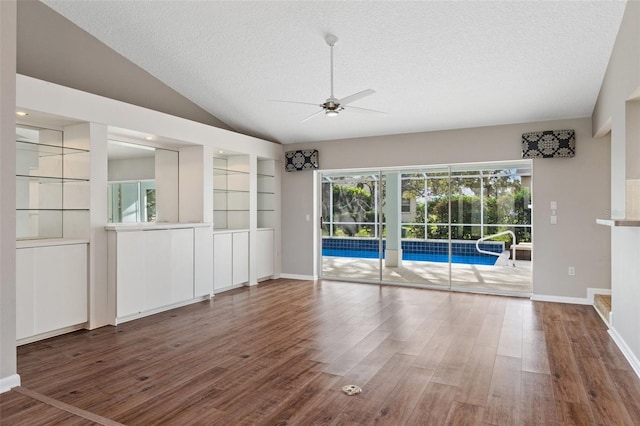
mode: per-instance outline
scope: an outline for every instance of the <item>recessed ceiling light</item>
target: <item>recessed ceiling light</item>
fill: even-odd
[[[21,116],[21,117],[30,115],[26,112],[22,111],[17,111],[16,114],[17,116]]]
[[[218,153],[219,154],[223,154],[226,153],[222,150],[219,150]]]
[[[154,137],[152,136],[146,136],[145,139],[146,140],[150,141],[154,139]]]

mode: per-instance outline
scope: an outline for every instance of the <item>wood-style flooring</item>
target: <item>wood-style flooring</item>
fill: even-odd
[[[316,282],[279,279],[217,295],[214,299],[112,327],[78,332],[19,347],[17,364],[23,387],[0,396],[0,425],[96,424],[159,425],[280,425],[289,424],[366,425],[375,424],[400,425],[476,425],[554,425],[567,424],[640,425],[640,381],[611,339],[593,307],[536,302],[527,299],[339,282]],[[364,389],[360,395],[346,396],[340,388],[353,383]]]

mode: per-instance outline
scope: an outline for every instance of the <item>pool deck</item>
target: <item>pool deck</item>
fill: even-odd
[[[530,294],[532,290],[532,270],[530,261],[516,260],[516,266],[490,265],[451,264],[451,288],[460,290],[493,292]],[[405,261],[398,267],[383,267],[382,281],[389,283],[403,283],[420,284],[437,287],[449,288],[449,263],[417,261]],[[322,271],[323,278],[350,279],[373,281],[379,281],[379,259],[371,259],[323,256]]]

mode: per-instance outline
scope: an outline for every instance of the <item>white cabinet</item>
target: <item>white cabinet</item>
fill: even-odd
[[[175,307],[180,306],[212,293],[211,246],[210,242],[211,226],[179,227],[175,229],[156,226],[132,230],[114,225],[109,237],[109,281],[112,317],[114,323]]]
[[[114,256],[113,263],[115,269],[113,272],[115,276],[113,282],[116,298],[116,317],[124,317],[141,312],[145,297],[146,277],[146,272],[144,268],[140,267],[140,259],[146,248],[143,239],[139,236],[137,232],[124,232],[120,233],[113,233],[109,239],[109,256]],[[109,274],[113,273],[110,269]]]
[[[214,293],[224,289],[232,288],[232,241],[233,241],[231,233],[216,233],[213,237],[213,261],[214,283]]]
[[[257,251],[256,268],[257,270],[256,274],[258,279],[262,279],[270,277],[274,275],[274,229],[259,229],[257,232]]]
[[[194,298],[193,283],[194,274],[193,269],[194,252],[193,247],[193,229],[166,229],[117,233],[117,318],[141,313]]]
[[[230,289],[249,282],[249,231],[235,231],[233,232],[216,232],[213,236],[213,254],[214,276],[214,292],[218,292]]]
[[[213,256],[213,239],[210,226],[206,228],[194,228],[194,254],[196,258],[194,261],[194,296],[197,297],[213,294],[213,286],[214,280],[213,273],[214,269],[212,260]]]
[[[232,263],[233,267],[233,285],[239,285],[249,281],[249,232],[237,232],[233,234],[233,246],[232,250],[233,254],[233,259]]]
[[[87,303],[87,243],[61,243],[61,245],[43,245],[32,247],[19,247],[16,251],[16,338],[20,340],[65,329],[74,326],[86,324],[88,318]]]

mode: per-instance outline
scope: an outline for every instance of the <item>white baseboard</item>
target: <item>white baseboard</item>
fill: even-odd
[[[115,319],[115,324],[112,325],[118,325],[130,321],[170,310],[181,307],[211,299],[213,295],[205,295],[196,298],[152,309],[145,311],[141,313],[134,314],[124,317],[120,317]]]
[[[571,304],[588,305],[594,305],[594,296],[597,294],[611,294],[611,289],[595,288],[587,288],[587,297],[583,298],[557,296],[551,295],[545,295],[533,294],[530,300],[539,301]]]
[[[8,377],[0,378],[0,393],[3,393],[8,391],[15,387],[20,386],[21,382],[20,377],[17,373]]]
[[[318,279],[317,276],[309,275],[305,275],[291,274],[281,273],[279,277],[284,279],[305,280],[309,280],[313,281]]]
[[[588,305],[593,304],[589,302],[588,298],[583,298],[567,297],[548,295],[540,295],[534,294],[531,296],[531,300],[536,301],[552,302],[557,303],[575,304],[584,305]]]
[[[66,327],[32,336],[31,336],[16,340],[16,345],[19,346],[50,338],[80,330],[87,329],[87,323],[83,323],[72,326]]]
[[[636,375],[640,378],[640,361],[635,355],[614,327],[610,327],[608,332],[629,363],[633,369]]]

